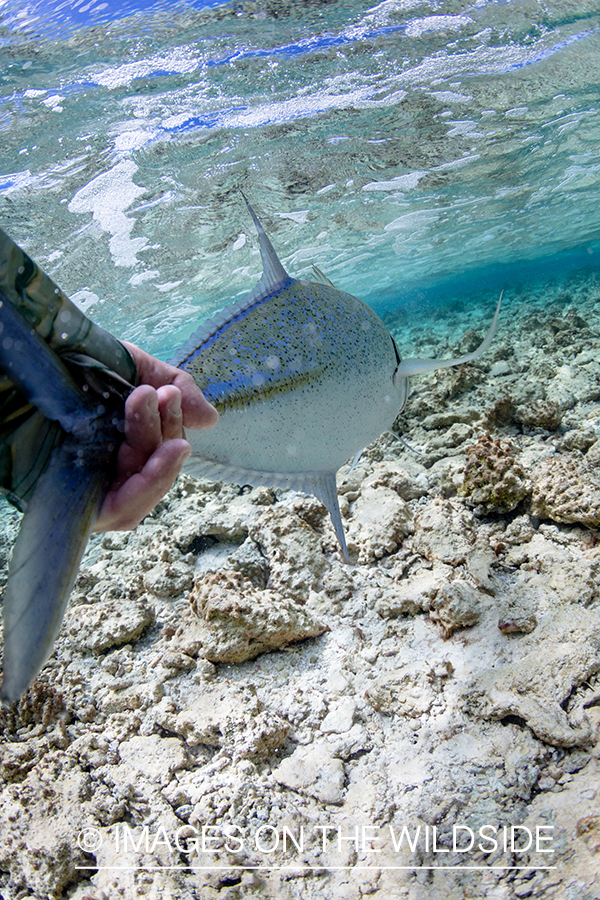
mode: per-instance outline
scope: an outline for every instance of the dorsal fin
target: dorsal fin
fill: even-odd
[[[219,311],[216,315],[210,318],[199,327],[168,362],[172,365],[180,367],[191,355],[192,357],[201,345],[232,318],[242,312],[248,309],[259,301],[268,297],[279,289],[283,284],[292,280],[281,264],[272,245],[259,220],[244,194],[242,194],[257,230],[263,268],[262,276],[253,289],[241,299]]]
[[[245,201],[258,233],[262,264],[263,266],[263,274],[253,293],[261,286],[264,296],[269,295],[281,285],[289,276],[281,264],[273,247],[268,237],[248,200],[242,192],[242,196]]]
[[[335,286],[329,278],[313,263],[312,268],[315,275],[315,283],[319,283],[330,287],[335,288]]]

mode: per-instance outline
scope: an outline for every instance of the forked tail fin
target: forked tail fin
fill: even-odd
[[[394,382],[398,379],[463,364],[478,358],[489,348],[496,332],[503,292],[501,292],[493,320],[484,339],[478,348],[474,351],[461,357],[448,359],[425,359],[411,358],[403,360],[397,368],[394,374]]]

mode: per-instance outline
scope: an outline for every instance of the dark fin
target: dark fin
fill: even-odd
[[[126,348],[115,338],[88,319],[8,235],[0,229],[0,327],[2,340],[0,349],[0,490],[11,503],[21,509],[25,507],[37,481],[47,465],[51,452],[64,441],[65,430],[77,432],[85,441],[91,421],[100,414],[100,407],[115,408],[115,393],[124,399],[138,380],[135,364]],[[99,379],[90,373],[90,367],[99,367],[105,371],[105,384],[98,388]]]
[[[0,286],[0,368],[23,393],[27,400],[49,419],[60,423],[65,431],[73,432],[82,421],[87,421],[90,415],[97,414],[98,402],[96,398],[88,398],[71,376],[59,357],[27,322]]]
[[[92,451],[82,456],[80,443],[67,439],[63,446],[53,451],[48,467],[37,483],[26,509],[10,563],[8,584],[4,596],[4,636],[3,679],[0,696],[3,702],[14,702],[29,687],[51,653],[54,641],[60,629],[66,606],[90,532],[93,526],[106,489],[106,468],[98,464],[97,454]]]
[[[15,497],[26,510],[13,552],[4,599],[4,677],[0,698],[11,703],[30,685],[51,652],[86,543],[111,477],[116,452],[122,437],[125,399],[137,377],[131,356],[111,335],[95,328],[13,242],[0,231],[0,373],[0,486],[14,503]]]
[[[4,404],[0,392],[0,490],[12,505],[23,511],[32,493],[39,478],[45,469],[52,450],[64,441],[64,433],[59,424],[48,419],[40,412],[29,405],[25,407],[24,414],[16,419],[4,415],[10,413],[11,397],[7,397]],[[15,395],[14,387],[10,394]]]
[[[0,371],[6,375],[0,378],[0,488],[12,503],[22,507],[27,501],[37,479],[44,470],[52,450],[61,443],[66,432],[77,436],[84,441],[97,440],[100,430],[106,432],[106,423],[94,424],[107,410],[114,410],[115,438],[122,427],[122,411],[120,407],[132,386],[96,360],[80,354],[65,353],[62,357],[52,350],[9,300],[0,285]]]
[[[0,286],[25,320],[56,353],[71,352],[83,353],[102,363],[130,384],[137,385],[137,371],[131,355],[121,342],[85,316],[56,285],[5,232],[0,229]]]

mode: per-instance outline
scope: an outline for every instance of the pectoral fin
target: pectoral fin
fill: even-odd
[[[54,450],[45,473],[39,478],[24,515],[10,565],[8,584],[4,597],[4,675],[0,695],[4,702],[13,702],[27,689],[49,656],[60,627],[77,570],[106,489],[106,467],[98,464],[98,454],[82,454],[80,445],[68,439],[61,447]]]

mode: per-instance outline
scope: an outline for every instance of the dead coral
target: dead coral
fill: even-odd
[[[446,370],[437,377],[437,389],[442,398],[446,400],[451,399],[459,395],[464,393],[481,381],[482,374],[480,369],[468,364],[463,364],[452,370]]]
[[[544,459],[533,473],[533,490],[531,504],[531,514],[541,519],[548,519],[563,523],[579,523],[588,527],[594,528],[600,525],[600,477],[595,469],[589,465],[584,457],[572,453]]]
[[[521,717],[540,739],[555,746],[571,747],[584,745],[592,740],[593,728],[584,709],[580,708],[569,712],[565,710],[565,701],[573,692],[574,688],[586,681],[599,669],[598,655],[600,648],[600,621],[596,613],[574,606],[557,610],[530,634],[520,637],[520,656],[507,664],[496,665],[477,674],[463,695],[466,710],[488,717],[501,719],[509,715]]]
[[[517,598],[513,597],[501,598],[499,605],[499,612],[498,627],[501,632],[505,634],[521,633],[528,634],[532,632],[537,626],[537,617],[534,609],[530,603],[522,597]]]
[[[407,503],[392,490],[384,487],[376,488],[365,487],[357,500],[347,536],[348,547],[351,553],[357,553],[359,564],[366,564],[396,551],[405,537],[414,531],[413,513]]]
[[[510,395],[503,395],[486,411],[485,422],[487,428],[504,427],[515,424],[532,428],[542,428],[549,431],[554,431],[559,426],[562,419],[562,411],[559,403],[538,397],[521,403]],[[552,377],[556,372],[552,372],[548,377]]]
[[[366,699],[375,710],[387,715],[397,714],[408,717],[419,717],[431,710],[434,705],[442,706],[441,695],[446,683],[453,675],[453,665],[448,659],[433,666],[426,662],[402,665],[378,678],[365,694]]]
[[[475,542],[475,521],[473,515],[464,509],[462,504],[437,498],[417,515],[415,526],[415,535],[413,541],[413,551],[432,561],[438,561],[455,567],[465,562],[472,552]]]
[[[425,496],[428,486],[426,477],[423,471],[417,473],[407,471],[395,460],[393,461],[386,461],[375,467],[372,475],[364,479],[365,486],[375,489],[384,487],[392,490],[406,502]],[[356,495],[350,499],[357,499],[359,492],[357,491]]]
[[[312,523],[323,523],[333,545],[338,546],[324,506],[316,498],[298,496],[292,503],[293,509],[286,508],[282,505],[264,507],[248,527],[249,536],[259,548],[267,564],[269,573],[269,587],[300,602],[306,601],[311,591],[316,589],[319,578],[329,566],[321,545],[323,536],[313,528]]]
[[[596,442],[597,438],[595,431],[590,428],[576,428],[566,432],[557,445],[557,450],[577,450],[584,453]]]
[[[461,579],[457,579],[443,586],[431,604],[430,618],[442,627],[444,638],[449,638],[456,629],[474,625],[479,621],[481,613],[481,596],[477,590],[465,581]]]
[[[491,428],[513,424],[516,410],[516,404],[512,397],[506,395],[502,395],[487,412],[485,416],[485,423],[486,427]]]
[[[485,512],[502,512],[514,510],[531,490],[525,471],[517,459],[518,450],[512,441],[493,439],[487,432],[474,444],[467,448],[464,482],[460,490],[462,496],[467,497],[472,505],[481,506]]]
[[[318,621],[300,604],[272,590],[259,590],[238,572],[225,570],[215,573],[209,573],[202,579],[197,581],[190,597],[192,608],[202,622],[201,637],[204,656],[211,661],[237,663],[253,658],[263,652],[283,647],[292,642],[319,635],[326,631],[327,627]]]
[[[575,309],[570,309],[565,313],[564,318],[560,319],[555,317],[550,319],[547,324],[553,335],[555,344],[562,347],[573,347],[578,339],[593,335],[584,319],[579,315]]]
[[[514,413],[514,418],[519,424],[531,427],[540,428],[550,431],[554,431],[560,424],[562,417],[561,410],[558,403],[552,401],[540,399],[518,406]]]
[[[66,708],[63,694],[52,686],[36,680],[25,694],[17,701],[9,706],[0,707],[0,730],[6,734],[14,734],[20,729],[42,725],[45,729],[51,727],[60,719],[68,721],[71,717]]]
[[[267,758],[284,745],[289,731],[289,724],[276,713],[265,707],[258,697],[255,689],[252,685],[222,683],[212,684],[205,683],[189,703],[182,706],[174,701],[168,701],[158,712],[157,718],[161,727],[185,740],[188,748],[201,744],[214,747],[227,747],[230,753],[243,758]]]
[[[79,604],[68,611],[63,627],[72,640],[73,646],[80,650],[91,650],[100,654],[111,647],[136,642],[155,621],[155,610],[144,598],[138,601],[120,600],[116,601],[110,600],[89,604]]]

